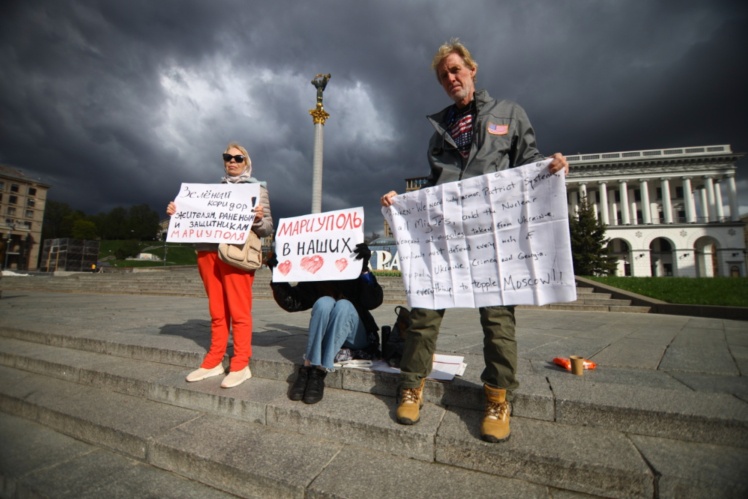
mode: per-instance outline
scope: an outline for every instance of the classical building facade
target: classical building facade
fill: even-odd
[[[610,240],[609,247],[618,260],[618,275],[637,276],[680,276],[685,277],[746,276],[746,246],[744,236],[744,223],[740,218],[735,177],[737,162],[744,155],[732,152],[730,145],[617,152],[568,156],[570,171],[566,182],[570,216],[579,210],[580,204],[586,200],[600,220],[607,226],[606,235]]]
[[[36,270],[40,249],[42,225],[48,190],[50,186],[35,179],[29,177],[19,170],[2,165],[0,165],[0,248],[2,248],[0,264],[3,269],[7,268],[17,270]]]
[[[570,217],[576,213],[584,199],[592,207],[597,218],[607,226],[606,235],[610,240],[609,249],[618,259],[617,274],[623,276],[681,276],[685,277],[746,276],[746,249],[745,222],[740,218],[735,177],[738,161],[744,155],[732,152],[730,145],[616,152],[567,156],[571,168],[566,181]],[[418,189],[426,182],[426,177],[406,178],[406,191]],[[391,232],[385,220],[384,235],[391,238]]]

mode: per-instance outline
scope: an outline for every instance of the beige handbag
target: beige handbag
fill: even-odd
[[[225,243],[219,244],[218,251],[219,259],[230,265],[246,271],[252,271],[258,269],[262,263],[262,256],[261,241],[255,232],[250,230],[249,234],[243,246]]]

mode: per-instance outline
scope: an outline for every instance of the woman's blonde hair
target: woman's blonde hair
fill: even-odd
[[[435,73],[438,81],[441,83],[438,72],[438,67],[445,58],[451,54],[455,53],[462,57],[467,67],[475,70],[477,76],[478,63],[473,58],[469,50],[462,44],[458,38],[452,38],[447,42],[440,46],[432,61],[431,66]],[[473,78],[474,82],[476,78],[474,74]]]

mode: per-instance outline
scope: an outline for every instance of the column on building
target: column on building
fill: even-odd
[[[595,219],[598,220],[600,219],[599,214],[598,205],[598,201],[596,193],[594,190],[590,190],[592,191],[588,191],[588,202],[591,207],[592,207]]]
[[[639,223],[638,212],[638,205],[636,200],[635,191],[633,187],[628,190],[628,198],[630,202],[629,212],[630,214],[632,224],[635,225]]]
[[[708,205],[706,190],[706,186],[700,186],[699,190],[700,198],[700,202],[702,211],[700,219],[700,223],[706,223],[709,219],[710,213]]]
[[[587,203],[589,206],[589,201],[587,198],[587,193],[586,182],[579,182],[578,199],[578,207],[577,212],[581,211],[582,203]]]
[[[690,177],[683,177],[683,183],[684,199],[686,215],[686,223],[694,223],[696,218],[695,213],[695,206],[693,194]]]
[[[643,224],[652,224],[651,211],[648,186],[648,181],[643,179],[640,182],[641,202],[643,218]]]
[[[665,178],[661,178],[662,207],[664,219],[664,223],[669,224],[673,224],[672,209],[672,205],[670,196],[670,192],[669,179]]]
[[[722,221],[724,216],[724,211],[722,202],[721,187],[720,178],[714,179],[714,184],[715,204],[717,221]]]
[[[706,185],[705,187],[706,191],[708,208],[709,214],[708,221],[712,222],[716,221],[717,214],[716,211],[716,207],[714,189],[714,183],[712,177],[708,176],[704,176],[705,181]]]
[[[630,225],[630,219],[628,197],[628,193],[627,182],[624,180],[619,180],[620,203],[621,211],[622,225]]]
[[[579,198],[577,189],[569,192],[569,198],[570,204],[569,211],[572,216],[577,216],[579,208],[579,202],[578,200]]]
[[[740,217],[738,205],[737,192],[734,174],[730,173],[727,177],[728,183],[728,191],[730,207],[730,221],[739,221]]]
[[[607,183],[602,180],[599,184],[599,188],[598,192],[599,194],[600,206],[601,220],[604,225],[609,225],[609,211],[607,191]]]

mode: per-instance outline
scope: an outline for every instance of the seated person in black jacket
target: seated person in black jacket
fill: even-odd
[[[324,380],[327,372],[334,370],[334,359],[342,347],[360,353],[353,356],[374,358],[379,356],[378,327],[370,311],[380,306],[383,300],[383,291],[373,274],[369,272],[369,260],[372,252],[364,242],[356,246],[357,260],[363,260],[362,273],[356,280],[301,282],[292,287],[289,283],[271,283],[274,297],[279,306],[289,312],[294,312],[312,309],[309,327],[309,336],[303,363],[289,392],[289,399],[312,404],[319,402],[323,398]],[[277,258],[273,257],[266,261],[271,270],[278,264]]]

